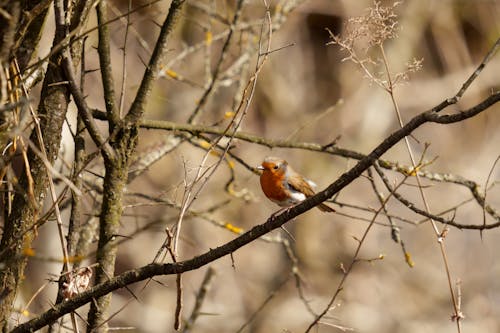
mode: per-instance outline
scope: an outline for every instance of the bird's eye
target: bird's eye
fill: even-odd
[[[279,166],[277,163],[276,165],[274,165],[273,169],[276,170],[280,167]]]

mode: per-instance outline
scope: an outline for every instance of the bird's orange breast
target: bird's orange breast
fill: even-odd
[[[265,170],[260,177],[260,181],[262,189],[265,195],[270,199],[274,201],[283,201],[288,199],[289,195],[284,185],[284,175],[277,173],[273,174],[271,171]]]

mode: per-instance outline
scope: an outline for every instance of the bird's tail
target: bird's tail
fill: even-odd
[[[335,212],[335,210],[329,206],[323,203],[322,203],[318,205],[317,208],[324,212]]]

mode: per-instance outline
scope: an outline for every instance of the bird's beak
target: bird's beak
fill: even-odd
[[[264,170],[264,168],[261,164],[260,166],[257,166],[256,169],[259,170]]]

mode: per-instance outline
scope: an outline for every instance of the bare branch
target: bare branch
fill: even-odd
[[[151,90],[157,78],[163,57],[167,49],[167,44],[168,38],[173,29],[183,7],[185,0],[172,0],[167,16],[163,24],[152,55],[141,82],[139,89],[127,115],[125,117],[125,122],[132,125],[136,125],[141,120]]]
[[[96,8],[98,23],[98,33],[99,37],[98,42],[98,52],[100,64],[100,69],[104,93],[104,100],[108,116],[109,128],[109,134],[113,133],[115,127],[118,123],[120,118],[117,106],[114,88],[114,80],[112,72],[110,48],[110,40],[108,27],[105,23],[107,18],[107,7],[108,5],[106,1],[99,1]]]
[[[271,231],[280,227],[295,217],[311,209],[330,198],[355,180],[379,158],[401,140],[423,124],[430,122],[440,123],[444,118],[445,123],[467,119],[483,111],[500,100],[500,92],[489,97],[479,104],[459,114],[459,117],[440,116],[433,110],[422,113],[416,116],[400,129],[394,132],[385,139],[369,154],[324,190],[277,215],[274,215],[265,222],[254,227],[242,235],[227,243],[191,259],[176,263],[162,264],[153,263],[121,274],[109,280],[99,284],[87,291],[50,309],[36,318],[17,326],[12,332],[21,332],[39,329],[47,324],[89,302],[94,298],[100,297],[130,284],[150,278],[157,275],[169,275],[182,273],[199,268],[218,259],[230,254],[249,243]]]

